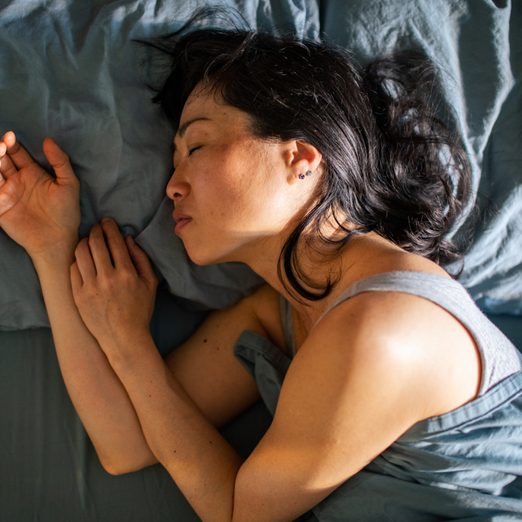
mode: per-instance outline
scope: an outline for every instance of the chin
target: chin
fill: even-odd
[[[204,266],[240,261],[229,252],[225,252],[221,249],[218,251],[213,251],[209,248],[205,248],[191,247],[191,245],[184,245],[188,256],[193,263],[199,266]]]
[[[210,261],[205,258],[198,257],[194,257],[189,255],[189,257],[192,262],[193,263],[198,266],[206,266],[210,265],[215,264],[214,262]]]
[[[185,247],[188,256],[191,261],[195,264],[199,266],[204,266],[216,264],[220,263],[225,262],[221,257],[214,255],[209,251],[195,248],[189,248]]]

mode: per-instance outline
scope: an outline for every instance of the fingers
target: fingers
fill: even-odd
[[[75,257],[76,261],[72,266],[76,266],[80,279],[76,278],[76,282],[81,286],[82,283],[91,283],[96,277],[96,271],[89,247],[89,243],[87,238],[83,238],[78,244],[75,251]]]
[[[1,140],[0,145],[0,178],[5,181],[5,179],[17,172],[17,170],[7,153],[7,146],[5,142]],[[0,183],[2,182],[0,179]]]
[[[103,233],[102,227],[98,224],[97,224],[92,227],[88,240],[88,244],[97,274],[104,276],[108,276],[114,267],[113,266],[110,255]]]
[[[148,257],[143,250],[139,247],[131,236],[127,236],[126,241],[130,254],[135,265],[139,275],[144,279],[151,285],[157,285],[157,278],[154,272],[151,264]]]
[[[27,151],[19,144],[13,131],[9,131],[5,133],[2,139],[5,144],[7,148],[7,154],[8,154],[13,166],[19,169],[23,168],[33,163],[34,161]],[[13,173],[10,168],[7,177]]]
[[[46,138],[43,143],[43,151],[49,163],[52,167],[55,173],[58,182],[66,182],[77,179],[71,166],[68,155],[60,148],[52,138]]]
[[[78,292],[81,288],[83,284],[83,280],[77,262],[74,262],[70,267],[70,277],[73,296],[77,295]]]
[[[3,177],[7,179],[8,178],[13,175],[17,172],[17,169],[7,154],[1,158],[0,171]]]
[[[145,280],[151,288],[157,285],[157,278],[150,262],[145,252],[134,242],[133,238],[129,236],[124,240],[114,220],[105,218],[100,225],[96,225],[92,228],[88,239],[84,238],[78,245],[75,252],[76,262],[76,268],[71,267],[71,283],[79,285],[92,281],[98,276],[109,276],[113,269],[129,271]]]
[[[3,175],[2,174],[1,168],[2,166],[2,158],[5,156],[7,148],[5,144],[6,143],[0,142],[0,187],[5,181],[5,179]]]
[[[109,218],[104,218],[101,223],[101,226],[105,234],[114,263],[115,268],[122,268],[131,270],[133,273],[135,272],[134,265],[133,265],[126,245],[122,235],[115,221]]]

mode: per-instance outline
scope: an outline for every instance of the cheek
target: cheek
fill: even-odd
[[[243,214],[248,208],[256,193],[255,180],[251,176],[244,164],[232,158],[231,159],[218,161],[209,169],[207,164],[198,174],[198,179],[193,182],[194,193],[200,195],[198,199],[206,201],[206,214],[218,218],[227,218],[227,216],[237,216]]]
[[[207,225],[212,228],[221,226],[221,230],[253,231],[258,226],[265,228],[281,212],[279,203],[281,187],[277,185],[274,175],[275,169],[258,145],[242,141],[237,144],[223,146],[218,149],[213,148],[194,165],[195,171],[191,184],[194,197]]]

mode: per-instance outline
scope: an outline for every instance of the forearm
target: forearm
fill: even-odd
[[[69,268],[73,258],[73,252],[65,253],[55,250],[53,255],[33,259],[40,281],[51,326],[59,363],[66,387],[77,412],[103,464],[108,471],[116,472],[127,471],[126,466],[132,469],[153,463],[155,460],[147,445],[134,409],[124,388],[112,369],[97,342],[84,325],[73,299],[69,274]]]
[[[127,390],[138,416],[149,446],[158,460],[167,470],[202,520],[230,521],[232,517],[235,482],[242,460],[214,426],[208,421],[170,372],[159,355],[150,336],[145,333],[141,336],[133,336],[131,341],[124,341],[127,351],[135,352],[136,356],[110,361]],[[135,342],[131,348],[129,342]]]

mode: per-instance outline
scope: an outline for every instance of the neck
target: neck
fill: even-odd
[[[335,283],[327,297],[317,301],[312,301],[301,297],[299,299],[286,289],[279,278],[277,269],[280,253],[284,242],[273,238],[268,238],[243,260],[253,270],[289,302],[296,313],[302,318],[302,322],[310,327],[317,321],[327,307],[331,303],[351,284],[361,278],[377,273],[389,265],[384,261],[392,253],[394,260],[396,255],[401,249],[374,233],[369,233],[352,237],[344,247],[334,256],[329,256],[322,257],[309,248],[298,246],[297,255],[303,273],[309,275],[316,283],[325,284],[330,279]]]
[[[352,261],[352,245],[348,244],[336,257],[323,257],[316,253],[312,249],[302,246],[303,240],[298,243],[296,256],[299,261],[299,266],[303,273],[311,277],[313,281],[326,286],[328,280],[338,281],[328,296],[318,301],[310,300],[300,296],[294,291],[289,283],[286,284],[290,291],[283,285],[278,273],[279,258],[284,244],[284,239],[272,237],[266,238],[251,252],[242,261],[246,264],[290,303],[293,309],[304,318],[312,322],[319,317],[332,298],[336,295],[338,286],[344,289],[342,282],[348,274]],[[310,292],[316,292],[316,289],[310,288]]]

